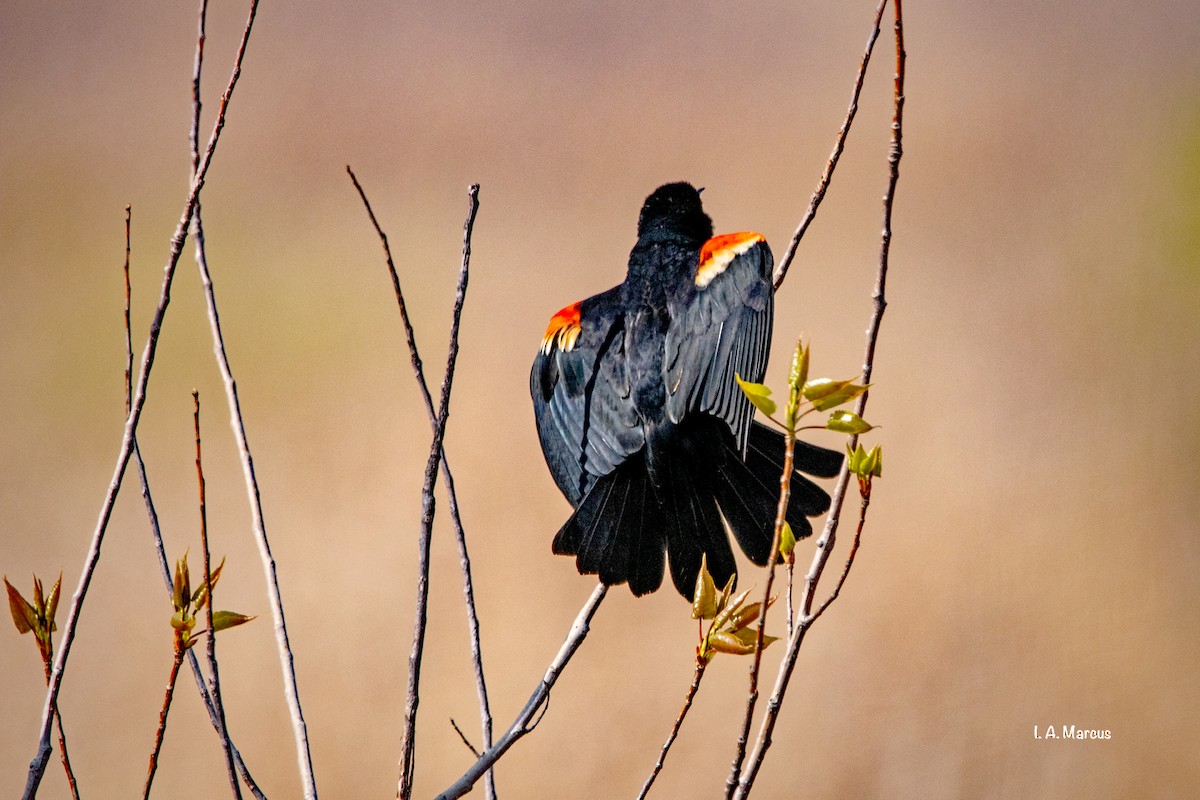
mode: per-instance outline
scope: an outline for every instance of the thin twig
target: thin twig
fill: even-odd
[[[842,588],[845,583],[853,565],[861,542],[861,538],[870,501],[870,493],[868,491],[862,494],[858,521],[853,542],[837,584],[831,594],[811,616],[814,623],[838,597]]]
[[[196,466],[199,490],[200,535],[202,548],[204,584],[207,588],[206,621],[208,628],[206,651],[210,674],[211,692],[219,723],[218,733],[226,759],[228,775],[234,795],[239,800],[241,795],[237,774],[232,754],[232,746],[228,736],[220,684],[218,664],[215,649],[215,628],[213,620],[214,596],[214,586],[212,578],[210,549],[208,540],[205,483],[202,462],[201,445],[199,392],[193,389],[195,442],[196,448]]]
[[[125,414],[128,419],[132,400],[132,362],[133,358],[131,332],[131,319],[130,315],[131,301],[130,265],[131,251],[131,205],[126,205],[125,210],[125,240],[124,279],[125,296],[124,311],[125,353],[126,358],[124,374],[125,382]]]
[[[54,710],[55,721],[58,726],[60,754],[73,800],[79,800],[77,782],[70,763],[61,713],[56,703]],[[45,651],[39,641],[39,650],[42,656],[45,678],[48,684],[50,680],[53,650],[51,642],[48,638]]]
[[[52,718],[64,671],[74,639],[80,613],[99,559],[101,546],[122,480],[133,450],[135,433],[145,403],[147,388],[161,329],[170,297],[170,289],[192,215],[225,122],[228,106],[240,74],[241,67],[259,0],[251,0],[249,16],[238,50],[230,80],[222,97],[216,121],[194,179],[178,225],[172,238],[160,296],[142,357],[140,371],[130,412],[126,421],[116,465],[101,508],[85,562],[63,630],[62,646],[56,659],[43,708],[42,719],[36,752],[29,765],[23,800],[32,800],[40,783],[51,752],[50,733]]]
[[[474,747],[453,718],[450,718],[450,722],[455,731],[458,735],[463,743],[476,758],[480,757],[480,752]]]
[[[786,567],[787,573],[787,587],[786,591],[787,615],[787,635],[790,637],[794,630],[795,626],[795,611],[793,594],[794,588],[795,557],[794,552],[788,556]]]
[[[670,749],[677,737],[697,693],[708,662],[706,659],[698,657],[692,683],[688,689],[682,709],[677,717],[670,733],[661,750],[657,761],[637,796],[637,800],[644,800],[664,765]]]
[[[183,660],[183,651],[177,644],[163,703],[160,712],[160,717],[153,748],[150,757],[146,781],[144,786],[143,799],[148,800],[158,764],[158,759],[166,729],[169,711],[171,706],[178,673]]]
[[[454,479],[443,447],[441,458],[441,472],[448,497],[450,514],[458,548],[463,579],[463,588],[481,722],[484,751],[492,745],[492,719],[482,661],[479,624],[474,597],[472,574],[465,533],[459,509]],[[410,319],[386,233],[382,229],[360,183],[348,164],[346,169],[361,199],[383,247],[403,325],[414,374],[432,426],[437,426],[437,416],[424,374]],[[488,800],[496,800],[493,771],[489,770],[485,777],[485,794]]]
[[[735,754],[726,783],[725,796],[731,798],[737,785],[745,754],[758,696],[758,680],[765,641],[765,627],[771,599],[771,593],[790,496],[790,486],[794,463],[795,431],[795,413],[790,410],[795,405],[798,388],[790,387],[792,401],[789,405],[788,424],[785,430],[784,463],[780,479],[780,492],[773,534],[772,547],[766,568],[767,574],[760,614],[757,622],[756,641],[750,670],[748,694],[742,726],[737,739]]]
[[[148,481],[146,467],[135,435],[133,446],[133,458],[136,464],[143,498],[148,514],[155,551],[168,596],[172,595],[173,583],[160,528]],[[197,658],[193,650],[189,649],[186,656],[193,673],[200,695],[215,731],[220,732],[220,724],[214,703],[207,686]],[[129,266],[130,244],[130,207],[126,206],[126,213],[125,316],[126,364],[132,364],[130,317],[130,281]],[[246,786],[258,800],[266,799],[251,775],[235,745],[230,740],[230,746],[237,770]],[[126,410],[130,408],[132,387],[129,381],[130,370],[126,368]]]
[[[603,583],[599,582],[575,619],[567,637],[528,701],[506,732],[453,784],[437,796],[437,800],[453,800],[467,793],[486,772],[516,741],[531,731],[538,724],[533,718],[548,702],[550,692],[562,671],[588,634],[592,620],[607,591]]]
[[[876,40],[879,35],[882,17],[887,0],[881,0],[876,13],[874,25],[869,37],[856,77],[847,114],[840,129],[832,152],[818,185],[783,257],[778,264],[774,274],[773,283],[776,290],[780,287],[793,260],[800,241],[816,215],[817,209],[823,200],[835,169],[844,148],[845,142],[856,113],[866,71]]]
[[[453,310],[446,367],[441,387],[437,418],[422,488],[422,516],[419,542],[418,583],[413,640],[410,657],[401,768],[397,797],[407,800],[411,797],[415,765],[416,716],[419,703],[419,684],[426,626],[429,576],[429,553],[435,509],[434,486],[442,456],[442,448],[449,412],[449,404],[459,346],[458,335],[469,276],[472,231],[479,205],[478,201],[479,185],[474,183],[469,190],[469,210],[464,226],[462,257]]]
[[[769,747],[776,720],[804,637],[817,617],[829,605],[824,603],[815,616],[811,612],[817,584],[834,545],[842,506],[849,481],[848,463],[839,477],[831,503],[831,510],[817,547],[806,583],[802,604],[803,612],[797,627],[791,636],[747,767],[740,779],[735,798],[744,798],[748,796]],[[902,131],[906,53],[904,48],[902,0],[894,0],[896,64],[894,82],[894,108],[891,145],[889,151],[889,179],[884,201],[884,219],[879,263],[873,297],[874,309],[868,326],[863,371],[863,382],[869,383],[873,369],[874,355],[882,317],[887,304],[885,294],[891,236],[891,220],[902,152]],[[861,416],[869,396],[865,393],[858,398],[855,411]],[[856,442],[857,437],[851,437],[851,443]]]
[[[236,385],[223,339],[213,284],[206,259],[205,242],[198,203],[194,219],[193,236],[196,244],[195,258],[205,296],[215,356],[222,376],[230,415],[230,423],[238,448],[247,494],[251,508],[254,535],[259,552],[272,611],[277,649],[293,731],[298,766],[305,798],[315,800],[317,793],[307,730],[299,697],[292,649],[290,645],[276,567],[267,536],[261,498]],[[199,126],[199,73],[202,39],[198,43],[194,90],[195,128]]]

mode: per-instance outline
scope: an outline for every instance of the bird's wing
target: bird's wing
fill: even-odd
[[[530,385],[537,427],[546,462],[556,483],[573,507],[577,507],[596,479],[608,474],[644,445],[644,435],[632,403],[623,350],[623,320],[619,287],[566,307],[552,317],[531,369]]]
[[[671,321],[666,337],[663,370],[667,393],[666,408],[669,418],[678,424],[691,411],[707,412],[725,420],[733,431],[738,451],[744,453],[753,409],[735,382],[735,374],[748,381],[760,382],[765,373],[770,344],[773,309],[771,274],[774,259],[762,234],[745,232],[715,236],[704,244],[688,284],[678,289],[669,302]]]

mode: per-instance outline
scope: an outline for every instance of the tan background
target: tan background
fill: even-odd
[[[1200,793],[1200,661],[1196,468],[1200,267],[1200,17],[1189,2],[1017,2],[908,4],[908,113],[889,296],[870,411],[888,455],[864,547],[844,595],[806,643],[760,786],[761,797],[1187,797]],[[540,462],[527,394],[527,366],[551,312],[620,280],[641,199],[660,182],[685,178],[707,187],[705,202],[719,230],[761,229],[781,253],[814,187],[843,116],[873,7],[865,3],[644,4],[266,2],[204,197],[209,253],[279,569],[320,790],[326,798],[393,796],[411,623],[420,480],[429,440],[378,243],[342,168],[354,165],[393,240],[429,372],[440,373],[469,182],[483,185],[449,441],[474,558],[488,672],[498,728],[522,705],[593,584],[548,547],[567,510]],[[187,186],[186,137],[195,28],[193,3],[8,1],[0,21],[0,569],[28,592],[31,571],[75,585],[120,441],[123,206],[134,205],[134,332],[139,353]],[[177,279],[141,435],[172,558],[198,546],[189,391],[202,391],[213,548],[229,557],[217,604],[263,617],[219,640],[231,731],[255,775],[271,797],[296,797],[299,787],[262,578],[189,247]],[[685,604],[667,590],[640,601],[614,591],[537,731],[502,761],[497,778],[504,797],[632,797],[652,763],[689,681],[695,631]],[[65,682],[61,703],[84,796],[129,797],[140,790],[170,657],[169,613],[134,483],[120,497]],[[884,33],[842,169],[779,300],[771,382],[782,383],[791,340],[811,336],[817,372],[848,377],[858,369],[875,265],[890,111],[891,42]],[[446,786],[469,762],[447,718],[478,738],[455,553],[443,513],[435,531],[432,611],[418,745],[420,797]],[[717,797],[745,692],[746,661],[719,659],[661,779],[658,797]],[[0,623],[0,794],[20,791],[43,700],[35,649]],[[189,677],[181,683],[156,786],[163,797],[223,796],[220,752]],[[207,132],[246,11],[226,1],[212,8],[205,90]],[[1111,741],[1035,742],[1033,725],[1111,729]],[[52,761],[41,797],[66,796],[61,767]]]

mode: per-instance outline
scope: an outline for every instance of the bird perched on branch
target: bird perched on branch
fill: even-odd
[[[671,183],[654,190],[643,205],[625,279],[619,286],[563,308],[552,317],[531,369],[531,390],[537,427],[546,462],[557,485],[575,510],[553,539],[553,552],[575,556],[580,573],[597,575],[606,586],[627,582],[635,596],[653,592],[661,585],[666,561],[678,592],[691,599],[703,554],[718,587],[737,571],[725,523],[751,562],[764,565],[770,554],[784,460],[783,435],[753,421],[753,409],[734,377],[760,383],[766,371],[773,317],[772,254],[762,234],[746,232],[715,236],[697,189],[687,183]],[[829,494],[796,473],[792,478],[787,519],[797,539],[812,532],[808,519],[829,509]],[[797,441],[795,469],[822,477],[835,475],[843,460],[839,453]]]

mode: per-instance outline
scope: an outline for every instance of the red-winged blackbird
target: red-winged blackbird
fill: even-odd
[[[554,314],[532,367],[531,390],[540,442],[554,480],[576,511],[554,537],[553,552],[577,556],[577,568],[609,585],[627,582],[635,596],[653,592],[661,585],[666,556],[675,586],[685,598],[691,598],[703,553],[719,587],[735,572],[736,565],[722,516],[750,561],[762,566],[769,558],[784,458],[782,434],[752,421],[753,409],[733,378],[761,382],[768,359],[773,314],[772,255],[763,235],[746,232],[715,236],[696,189],[686,182],[660,186],[643,204],[625,282]],[[808,518],[828,510],[829,494],[798,474],[793,474],[787,518],[797,538],[812,533]],[[797,441],[795,468],[825,478],[837,473],[841,454]]]

